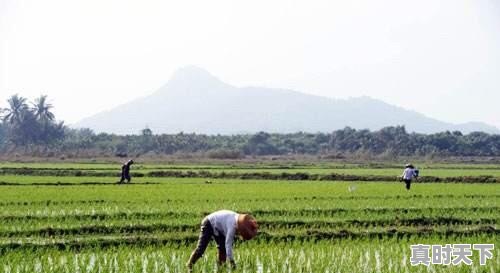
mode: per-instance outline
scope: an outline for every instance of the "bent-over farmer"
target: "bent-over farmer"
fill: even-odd
[[[126,179],[129,184],[131,180],[130,171],[130,166],[135,162],[132,160],[128,160],[127,162],[122,165],[121,178],[122,179],[118,182],[123,184]]]
[[[218,252],[218,261],[219,265],[225,264],[227,258],[234,269],[236,266],[233,255],[233,243],[235,235],[239,235],[245,240],[249,240],[253,238],[257,235],[258,225],[254,217],[248,214],[241,214],[228,210],[222,210],[211,213],[201,221],[201,229],[196,249],[192,253],[189,260],[186,265],[190,273],[193,266],[198,259],[202,257],[209,243],[213,238],[217,246]]]
[[[406,164],[402,176],[402,180],[405,182],[407,191],[408,190],[410,190],[411,182],[413,178],[417,178],[418,176],[418,172],[412,164]]]

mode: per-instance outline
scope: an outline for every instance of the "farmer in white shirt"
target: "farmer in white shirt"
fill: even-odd
[[[402,179],[406,184],[406,189],[409,190],[410,190],[411,182],[414,177],[417,178],[418,176],[418,172],[412,164],[406,164],[402,175]]]
[[[238,234],[245,240],[249,240],[256,236],[258,227],[256,220],[251,215],[245,214],[239,214],[233,211],[227,210],[221,210],[212,213],[204,218],[201,224],[201,229],[197,246],[191,255],[189,260],[186,265],[191,273],[191,271],[193,266],[199,258],[201,258],[212,238],[215,240],[218,250],[218,260],[220,265],[224,264],[228,258],[233,268],[236,266],[234,261],[233,252],[233,245],[234,237]]]

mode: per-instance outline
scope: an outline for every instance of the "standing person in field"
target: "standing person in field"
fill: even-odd
[[[418,170],[411,164],[406,164],[402,176],[402,180],[405,182],[407,191],[408,190],[410,190],[411,182],[413,178],[417,178],[418,176]]]
[[[192,272],[192,268],[198,259],[202,257],[209,243],[213,238],[217,246],[218,252],[218,261],[219,265],[223,265],[228,258],[232,268],[236,267],[233,255],[233,245],[234,237],[238,234],[245,240],[249,240],[253,238],[257,235],[258,225],[254,217],[248,214],[241,214],[228,210],[221,210],[212,213],[205,217],[201,223],[201,229],[196,249],[192,253],[189,260],[186,265],[189,272]]]
[[[127,162],[122,165],[121,178],[122,179],[118,182],[123,184],[126,179],[128,184],[129,183],[131,182],[130,170],[130,166],[134,163],[133,160],[128,160]]]

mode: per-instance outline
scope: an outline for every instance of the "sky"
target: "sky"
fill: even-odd
[[[48,96],[57,118],[69,124],[140,97],[149,95],[166,83],[176,69],[190,65],[202,67],[223,81],[236,86],[255,86],[285,88],[332,98],[367,96],[422,113],[430,117],[453,123],[480,121],[500,127],[500,0],[431,0],[409,1],[402,0],[298,1],[224,0],[202,1],[53,0],[0,0],[0,107],[7,107],[6,99],[16,93],[32,100],[43,94]]]

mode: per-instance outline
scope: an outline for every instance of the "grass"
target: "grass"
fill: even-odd
[[[265,164],[267,165],[244,163],[239,163],[227,165],[215,164],[192,165],[184,164],[139,164],[132,165],[132,172],[146,174],[153,171],[177,170],[182,171],[204,171],[215,172],[258,173],[262,172],[277,173],[291,173],[328,174],[332,173],[356,175],[399,176],[402,172],[403,167],[395,163],[389,163],[373,165],[365,164],[324,163],[315,165],[293,164]],[[450,177],[463,176],[489,176],[500,177],[500,166],[493,164],[436,164],[422,163],[420,164],[415,164],[421,171],[422,176]],[[109,163],[33,163],[1,162],[0,169],[15,169],[54,170],[63,170],[92,171],[97,173],[104,172],[120,172],[120,163],[113,164]]]
[[[406,191],[402,182],[289,181],[283,180],[144,177],[134,177],[132,185],[115,185],[116,177],[37,176],[29,175],[2,175],[0,189],[0,272],[185,272],[184,265],[197,240],[200,220],[208,213],[222,208],[252,213],[260,222],[260,235],[250,242],[237,241],[235,250],[238,267],[237,272],[498,272],[500,267],[499,248],[495,248],[494,257],[486,266],[479,266],[474,255],[474,266],[410,266],[410,244],[499,243],[497,226],[500,216],[500,187],[498,183],[413,183],[411,191]],[[88,166],[87,170],[104,171],[116,166],[108,164],[35,164],[1,163],[0,168],[19,168],[65,170]],[[498,170],[491,166],[470,166],[450,165],[445,168],[430,168],[435,174],[465,176],[473,172],[479,176]],[[299,166],[300,169],[280,169],[275,166],[238,166],[237,171],[327,171],[323,166]],[[214,250],[212,246],[208,253],[196,266],[197,272],[212,272],[216,268]],[[347,170],[354,172],[390,172],[398,170],[354,165]],[[220,165],[184,165],[180,167],[215,171],[224,170]],[[147,165],[133,170],[157,170],[171,166]],[[340,164],[335,171],[343,170]],[[222,267],[222,272],[231,271]]]
[[[482,272],[497,272],[498,265],[491,262],[485,266],[479,266],[477,254],[472,257],[474,263],[473,267],[465,266],[449,266],[435,265],[430,268],[423,266],[408,266],[410,255],[410,245],[419,243],[434,244],[440,244],[442,240],[438,237],[431,237],[423,239],[404,239],[400,240],[392,239],[375,240],[355,239],[313,242],[277,242],[269,243],[260,241],[240,243],[236,245],[237,252],[234,256],[238,262],[237,272],[430,272]],[[64,250],[42,249],[26,253],[14,251],[0,258],[0,263],[3,262],[3,272],[186,272],[183,264],[188,258],[192,247],[188,245],[174,245],[169,244],[161,246],[135,247],[131,246],[118,246],[104,249],[98,248],[90,248],[74,253]],[[211,272],[217,268],[213,246],[195,266],[196,272]],[[448,238],[449,243],[470,243],[495,240],[487,235],[467,238]],[[219,272],[232,271],[227,268],[220,268]],[[497,258],[500,252],[497,248],[494,253]]]

